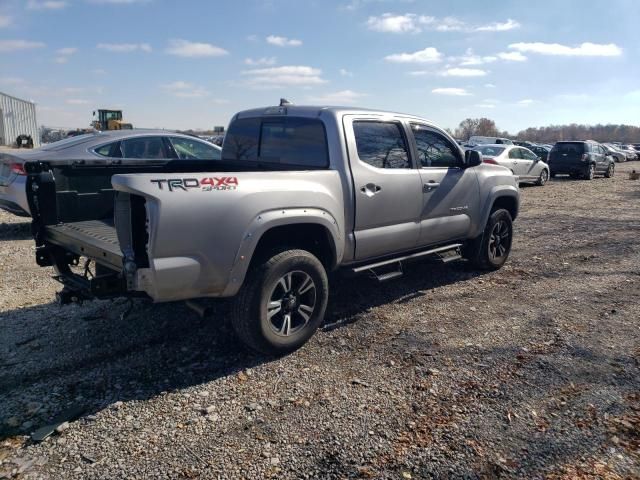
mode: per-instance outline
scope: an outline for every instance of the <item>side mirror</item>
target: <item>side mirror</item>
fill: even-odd
[[[482,154],[475,150],[466,150],[465,153],[465,160],[464,158],[465,167],[474,167],[482,164]]]

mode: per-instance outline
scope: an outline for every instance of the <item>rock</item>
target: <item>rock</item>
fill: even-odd
[[[261,408],[259,404],[255,402],[253,402],[245,406],[245,409],[251,412],[258,410],[262,409]]]
[[[273,466],[275,466],[279,464],[280,463],[280,459],[277,457],[272,457],[270,460],[270,464]]]
[[[56,427],[55,431],[58,433],[61,433],[68,429],[70,425],[69,422],[64,422],[62,423]]]
[[[33,426],[33,422],[29,421],[25,421],[21,426],[22,429],[24,430],[28,430],[32,428]]]
[[[208,415],[213,413],[216,411],[216,407],[212,405],[206,407],[202,410],[205,415]]]
[[[14,428],[20,425],[20,420],[16,417],[14,416],[9,418],[4,422],[10,427],[14,427]]]
[[[116,401],[112,406],[115,410],[118,410],[125,404],[121,401]]]

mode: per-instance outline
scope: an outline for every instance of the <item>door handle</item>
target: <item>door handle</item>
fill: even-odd
[[[380,192],[382,188],[378,185],[372,183],[368,183],[360,188],[360,191],[364,194],[369,197],[371,197]]]
[[[440,186],[440,183],[431,181],[430,182],[423,184],[423,190],[424,192],[428,192]]]

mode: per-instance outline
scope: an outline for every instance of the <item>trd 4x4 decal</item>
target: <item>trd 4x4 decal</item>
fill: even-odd
[[[164,190],[165,185],[170,192],[177,190],[187,191],[190,189],[197,188],[203,191],[236,190],[239,184],[237,177],[206,177],[204,178],[160,179],[149,180],[153,183],[157,184],[160,190]]]

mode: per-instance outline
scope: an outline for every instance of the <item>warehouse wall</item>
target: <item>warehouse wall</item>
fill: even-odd
[[[33,139],[35,148],[40,146],[40,138],[37,125],[36,116],[36,107],[34,103],[11,96],[0,92],[0,145],[13,145],[18,135],[22,134],[31,135]]]

